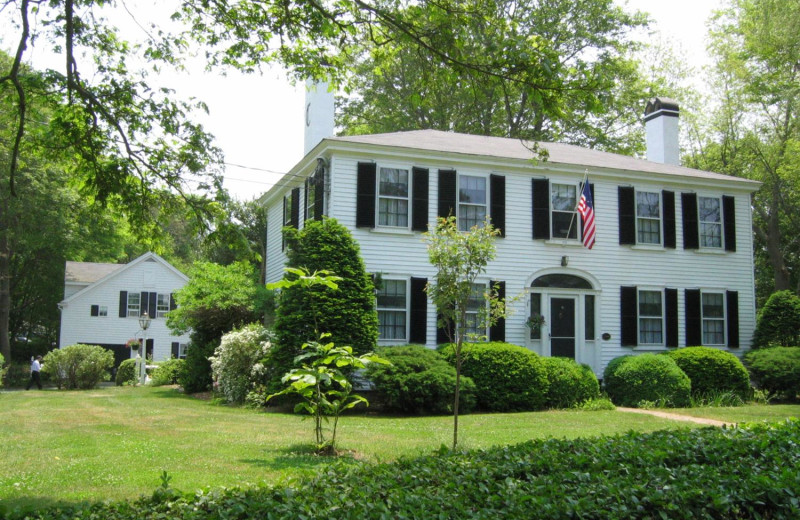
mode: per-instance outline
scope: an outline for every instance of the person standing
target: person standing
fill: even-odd
[[[40,376],[40,373],[42,366],[41,362],[43,358],[39,355],[32,361],[31,366],[31,378],[25,390],[29,390],[34,383],[35,383],[41,391],[42,387]]]

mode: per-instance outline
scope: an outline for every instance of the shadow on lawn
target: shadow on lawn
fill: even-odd
[[[274,470],[282,470],[286,469],[310,471],[325,466],[334,462],[355,465],[360,463],[353,454],[347,453],[335,457],[318,455],[315,451],[313,446],[309,444],[294,444],[277,450],[280,455],[268,458],[261,458],[239,459],[238,462],[255,466],[261,468],[266,468]]]

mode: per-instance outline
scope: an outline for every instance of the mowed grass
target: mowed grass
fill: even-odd
[[[132,498],[152,492],[159,484],[161,471],[166,470],[172,478],[172,486],[185,492],[210,487],[266,482],[273,484],[304,477],[331,460],[311,454],[312,423],[297,415],[259,412],[248,409],[224,406],[186,396],[171,388],[110,387],[92,391],[70,392],[56,390],[0,393],[0,511],[45,506],[53,503]],[[588,412],[556,411],[531,413],[466,415],[460,418],[460,446],[467,448],[480,448],[546,437],[570,438],[696,426],[650,416],[609,411]],[[387,461],[427,453],[452,442],[452,417],[389,417],[365,414],[345,416],[340,422],[339,447],[347,453],[340,458],[353,463]]]
[[[737,407],[707,407],[663,410],[669,412],[696,417],[705,418],[737,423],[768,422],[781,421],[790,417],[800,417],[800,404],[772,404],[768,405],[748,405]]]

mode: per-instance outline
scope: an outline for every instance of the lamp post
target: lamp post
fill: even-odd
[[[139,318],[139,323],[144,333],[143,336],[144,336],[142,348],[140,349],[141,353],[140,371],[139,375],[141,384],[144,385],[146,378],[146,357],[147,335],[147,330],[151,323],[151,319],[146,311]]]

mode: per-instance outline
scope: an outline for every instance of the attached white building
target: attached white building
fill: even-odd
[[[479,283],[500,282],[513,314],[486,332],[490,339],[520,344],[544,356],[567,356],[589,365],[599,374],[611,359],[623,355],[694,345],[714,346],[739,354],[749,347],[756,322],[750,200],[760,183],[660,162],[677,162],[677,105],[668,100],[653,100],[647,108],[648,147],[658,147],[659,163],[557,143],[539,143],[549,159],[539,161],[529,145],[519,140],[426,130],[323,139],[261,199],[268,209],[267,254],[267,282],[280,280],[286,260],[280,233],[283,226],[302,227],[307,220],[333,216],[351,232],[359,244],[368,271],[381,274],[384,286],[377,298],[381,344],[423,343],[432,348],[445,339],[437,327],[437,311],[424,292],[425,283],[435,277],[422,235],[439,217],[454,214],[463,230],[489,216],[503,234],[496,240],[497,256]],[[596,213],[596,243],[591,251],[582,246],[580,218],[573,211],[580,195],[579,187],[587,171]],[[537,333],[525,325],[529,316],[541,315],[546,323]]]
[[[166,314],[175,307],[173,293],[184,286],[188,280],[185,275],[155,253],[149,252],[126,264],[91,263],[66,261],[64,299],[58,304],[61,311],[61,325],[58,348],[78,343],[99,345],[114,351],[117,365],[124,359],[136,356],[124,345],[132,338],[144,339],[144,333],[139,326],[139,317],[146,312],[152,319],[147,332],[147,352],[156,361],[176,357],[184,357],[189,335],[173,336],[166,325]]]

